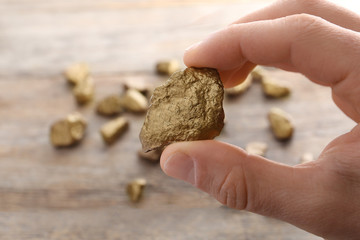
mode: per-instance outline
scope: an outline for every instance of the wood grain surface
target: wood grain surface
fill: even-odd
[[[68,86],[60,73],[69,64],[76,61],[85,61],[89,63],[95,80],[97,100],[109,94],[121,93],[123,82],[150,82],[156,86],[165,80],[152,73],[156,60],[167,58],[180,58],[187,46],[242,15],[264,4],[264,2],[218,1],[90,1],[0,0],[0,216],[0,239],[54,239],[58,240],[139,239],[218,239],[311,240],[319,238],[281,221],[223,207],[208,195],[183,182],[167,177],[157,164],[147,162],[138,158],[136,153],[140,146],[138,136],[145,115],[124,114],[130,119],[130,128],[117,143],[109,147],[102,142],[98,129],[110,119],[95,115],[94,110],[95,102],[83,107],[77,106]],[[280,100],[271,100],[264,97],[259,84],[254,84],[244,95],[234,99],[225,99],[226,126],[218,140],[244,147],[248,141],[265,141],[269,146],[267,158],[290,165],[298,164],[301,155],[305,152],[312,152],[316,157],[331,139],[350,130],[355,124],[338,109],[332,101],[329,89],[313,84],[301,75],[268,68],[267,74],[283,81],[291,87],[293,91],[290,97]],[[89,123],[85,139],[80,145],[67,149],[56,149],[51,146],[48,137],[51,123],[75,111],[83,113]],[[274,106],[280,107],[293,115],[296,129],[293,139],[286,143],[277,142],[270,133],[266,117],[267,110]],[[143,200],[137,204],[130,203],[125,192],[126,183],[134,177],[145,177],[148,181]]]

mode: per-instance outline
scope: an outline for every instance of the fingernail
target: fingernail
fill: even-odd
[[[192,44],[192,45],[185,49],[185,51],[188,51],[193,49],[200,45],[202,42],[203,41],[200,41],[194,44]]]
[[[192,158],[185,154],[181,152],[177,152],[169,156],[164,165],[164,170],[166,174],[172,177],[183,180],[192,184],[196,183],[195,182],[194,166],[194,162]]]

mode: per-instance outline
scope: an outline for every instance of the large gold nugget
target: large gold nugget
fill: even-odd
[[[287,140],[291,138],[294,130],[294,127],[289,114],[278,108],[271,108],[268,114],[268,117],[272,131],[277,139],[282,140]]]
[[[99,102],[96,109],[98,114],[105,116],[111,116],[116,115],[123,112],[122,101],[120,96],[118,95],[111,95],[106,97],[100,101]]]
[[[87,124],[84,118],[78,113],[74,113],[67,116],[67,118],[62,120],[58,121],[51,126],[50,135],[50,139],[52,144],[57,147],[65,147],[73,145],[81,141],[84,136]]]
[[[70,83],[74,85],[78,85],[78,84],[86,79],[89,75],[89,68],[87,64],[85,63],[77,63],[70,66],[66,69],[64,73],[65,77],[68,81]]]
[[[109,145],[114,143],[125,131],[128,127],[128,122],[126,118],[122,117],[119,117],[109,122],[102,126],[100,132],[105,143],[109,144]]]
[[[216,69],[206,68],[188,68],[184,70],[174,73],[166,83],[155,89],[151,101],[150,107],[147,113],[145,121],[140,134],[140,138],[144,151],[149,151],[163,147],[173,142],[212,139],[219,135],[224,125],[223,99],[224,93],[223,85]]]

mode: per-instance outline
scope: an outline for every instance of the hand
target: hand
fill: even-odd
[[[228,144],[210,140],[204,141],[175,143],[167,147],[161,156],[161,166],[164,172],[170,176],[183,180],[210,194],[222,203],[230,207],[249,211],[283,220],[310,232],[328,239],[360,239],[360,124],[353,129],[332,141],[324,150],[316,161],[295,166],[287,166],[253,155],[249,155],[242,149]],[[340,109],[357,123],[360,122],[360,49],[360,16],[325,1],[305,0],[283,0],[244,17],[226,28],[214,33],[204,40],[187,50],[184,57],[184,63],[188,66],[217,68],[226,87],[230,87],[240,83],[257,64],[279,67],[283,69],[302,73],[312,81],[332,88],[333,99]]]

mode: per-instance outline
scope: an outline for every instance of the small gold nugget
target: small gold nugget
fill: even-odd
[[[267,145],[266,143],[262,142],[251,142],[246,145],[246,150],[248,153],[249,154],[262,156],[264,157],[267,151],[268,146]]]
[[[301,156],[300,163],[307,163],[313,161],[314,161],[314,155],[311,153],[307,152],[305,153]]]
[[[290,90],[287,86],[283,85],[277,81],[272,79],[264,78],[262,80],[262,85],[263,91],[267,97],[278,98],[284,97],[289,95],[291,91]]]
[[[99,102],[96,109],[98,114],[105,116],[111,116],[119,114],[123,112],[122,101],[120,96],[116,95],[111,95],[106,97],[100,101]]]
[[[51,126],[50,133],[50,139],[52,144],[57,147],[65,147],[73,145],[79,142],[83,139],[85,132],[87,124],[84,118],[78,113],[68,115],[65,119],[56,122]]]
[[[66,69],[64,73],[65,77],[68,81],[70,83],[74,85],[76,85],[85,80],[89,75],[89,68],[87,64],[85,63],[77,63],[70,66]]]
[[[294,130],[294,128],[293,124],[291,120],[291,116],[289,114],[282,110],[278,108],[271,108],[268,114],[268,117],[272,131],[276,138],[280,140],[287,140],[291,138]]]
[[[252,78],[253,81],[256,82],[261,82],[263,80],[264,76],[264,75],[263,71],[261,67],[257,66],[250,74]]]
[[[102,126],[100,132],[105,143],[109,144],[109,145],[115,142],[121,135],[123,133],[127,130],[129,124],[127,119],[123,117],[119,117],[109,122]]]
[[[128,184],[126,190],[129,197],[132,202],[139,202],[142,196],[144,189],[147,183],[145,178],[138,178],[136,179],[135,179],[129,183]]]
[[[161,75],[166,75],[170,76],[177,71],[180,70],[180,65],[178,61],[176,60],[170,60],[168,61],[161,61],[157,63],[156,68],[157,73]]]
[[[158,162],[160,159],[162,152],[162,150],[158,149],[152,151],[146,152],[145,152],[141,149],[139,150],[138,151],[138,156],[143,159],[147,160],[151,162]]]
[[[91,77],[87,77],[86,79],[80,82],[74,87],[73,92],[74,95],[76,99],[79,104],[84,104],[89,102],[93,99],[95,90],[94,82],[92,78]]]
[[[123,97],[122,95],[121,102],[122,106],[128,111],[136,113],[142,113],[147,111],[148,106],[148,102],[147,98],[138,91],[134,89],[130,89],[128,90],[127,90]]]
[[[227,96],[232,97],[237,96],[243,93],[250,87],[252,83],[252,79],[251,75],[248,75],[248,76],[243,82],[236,86],[231,88],[225,89],[225,94],[226,92]]]

